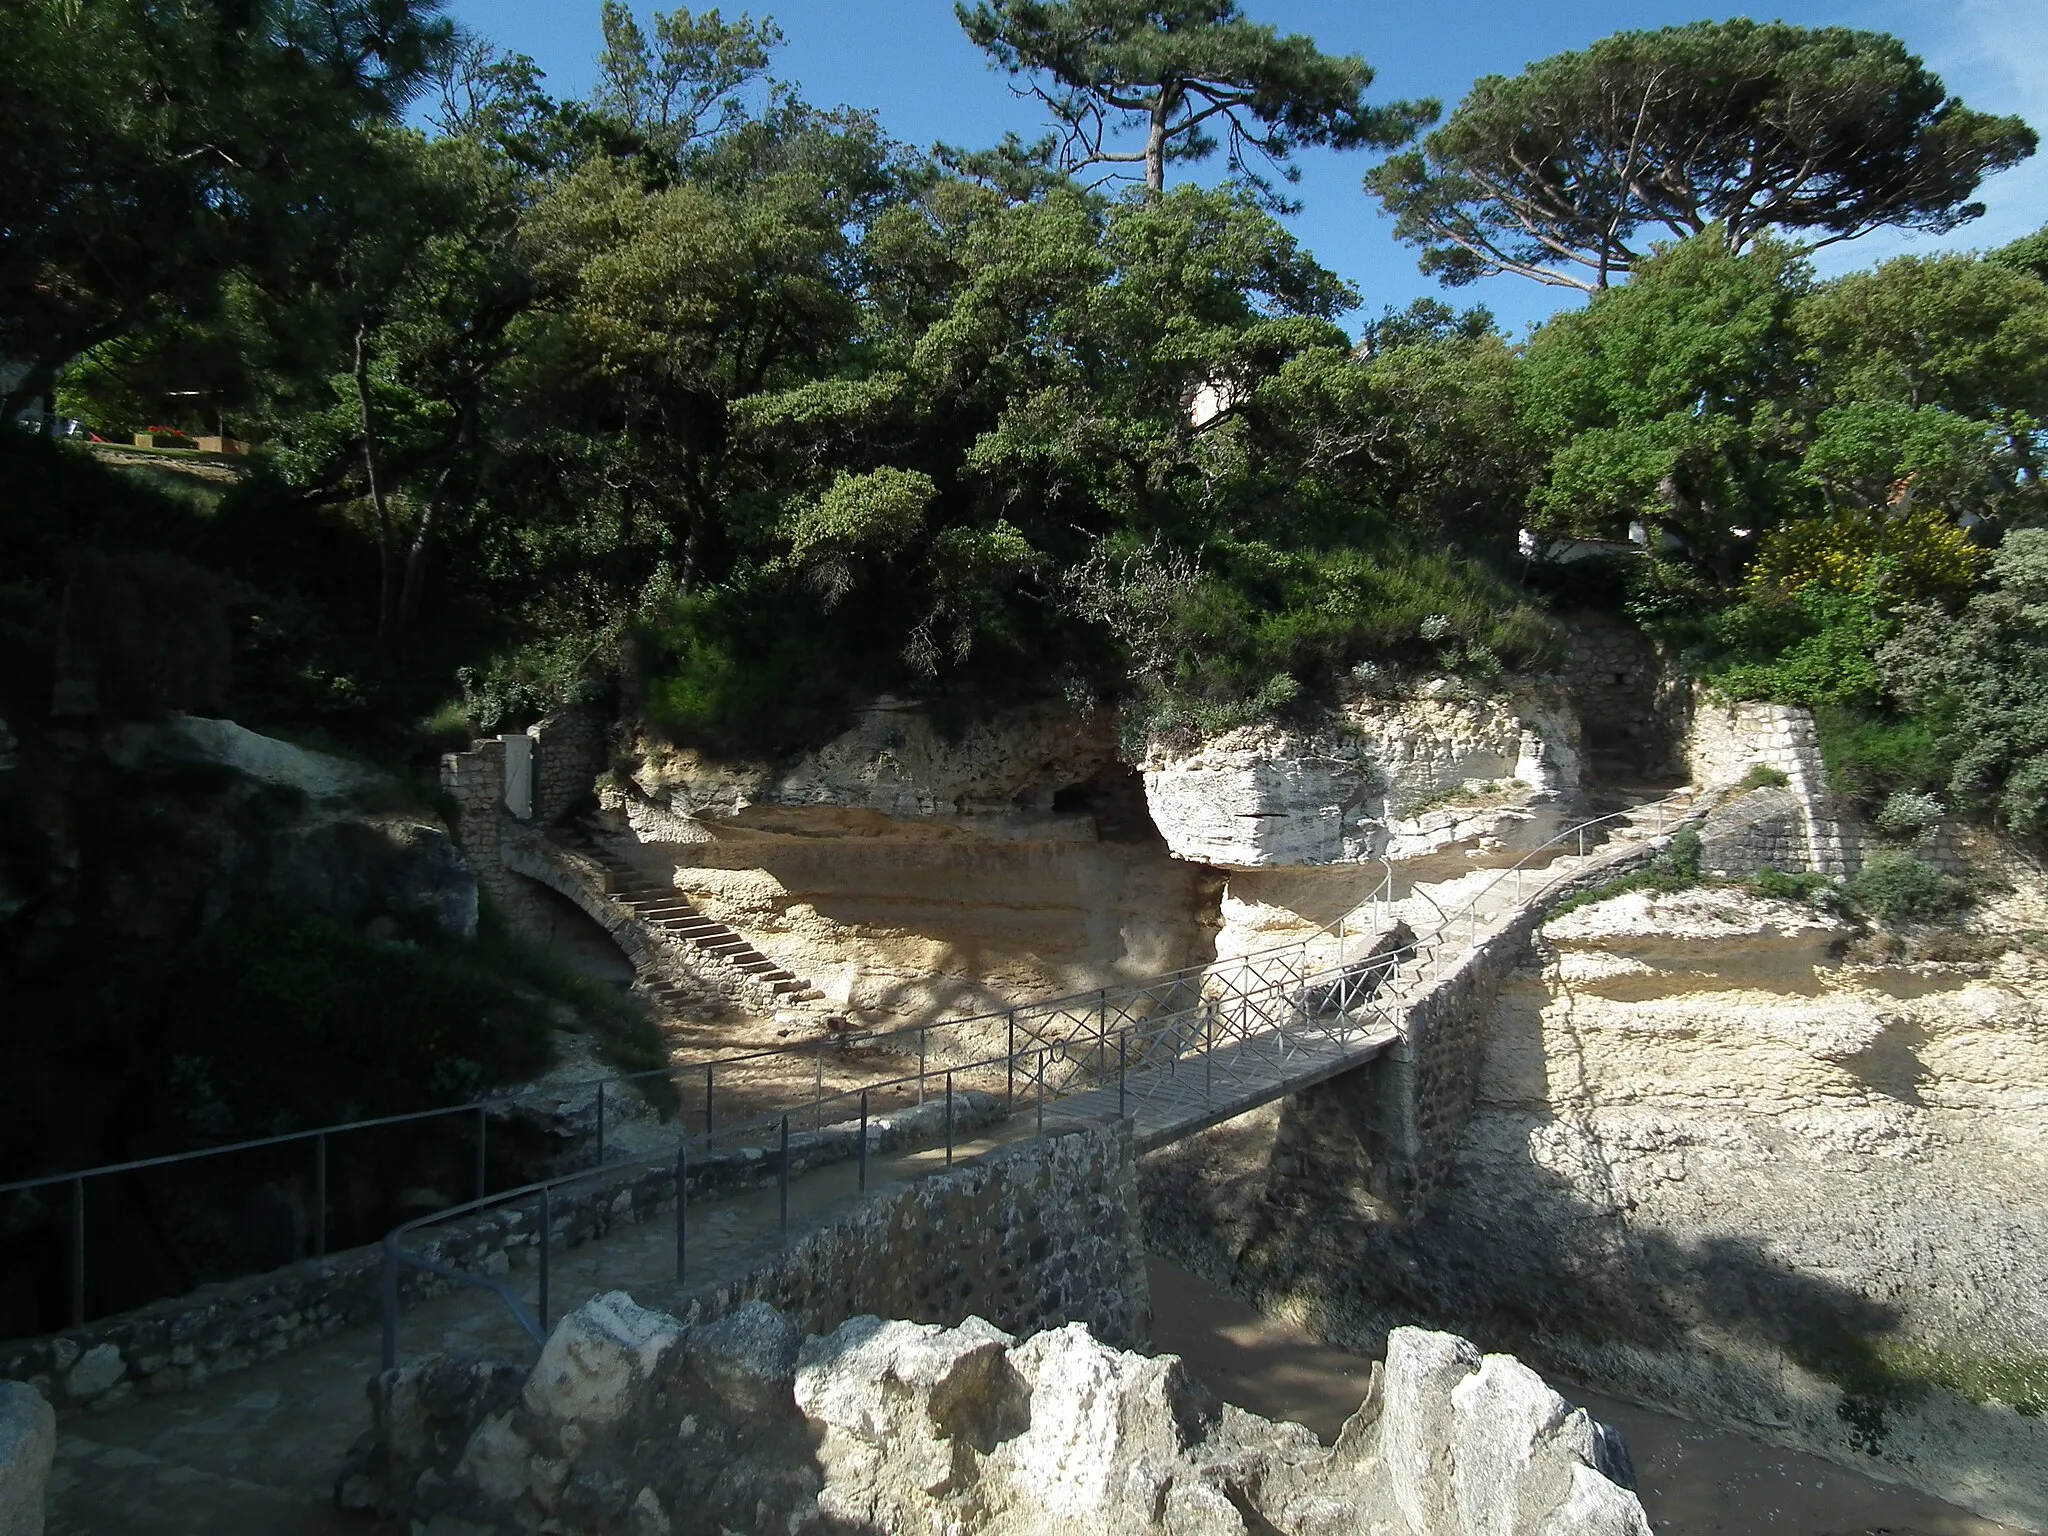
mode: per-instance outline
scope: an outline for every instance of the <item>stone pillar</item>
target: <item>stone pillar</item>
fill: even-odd
[[[532,935],[545,933],[548,923],[544,900],[528,881],[506,867],[502,843],[510,819],[507,769],[508,741],[528,742],[526,737],[479,739],[468,752],[444,754],[441,761],[441,785],[456,802],[455,835],[466,860],[475,873],[479,891],[516,931]]]
[[[500,735],[504,768],[503,805],[512,816],[522,821],[532,819],[534,808],[534,740],[528,733]]]
[[[602,717],[583,710],[567,710],[528,728],[533,744],[534,786],[532,818],[543,825],[552,824],[569,811],[592,797],[598,776],[605,770],[609,758],[607,724]]]

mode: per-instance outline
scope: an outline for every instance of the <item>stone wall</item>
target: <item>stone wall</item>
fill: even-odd
[[[610,755],[609,731],[604,718],[584,710],[566,710],[529,727],[528,733],[533,739],[534,793],[533,820],[544,826],[553,824],[569,810],[593,800],[598,777],[608,766]]]
[[[1079,1321],[1103,1339],[1125,1346],[1140,1346],[1149,1334],[1150,1306],[1138,1225],[1135,1158],[1127,1123],[1113,1122],[1049,1135],[987,1155],[869,1200],[794,1243],[777,1259],[740,1279],[685,1295],[676,1314],[689,1323],[722,1316],[750,1301],[767,1301],[811,1332],[826,1332],[853,1316],[874,1315],[951,1325],[978,1315],[1019,1336]]]
[[[1802,707],[1752,701],[1721,702],[1697,688],[1684,750],[1694,783],[1736,785],[1755,768],[1773,770],[1787,781],[1783,787],[1765,786],[1728,802],[1704,830],[1703,868],[1735,877],[1767,868],[1846,879],[1861,869],[1866,838],[1861,823],[1837,802],[1828,785],[1814,716]]]
[[[1561,675],[1582,723],[1589,770],[1595,778],[1664,780],[1680,773],[1686,765],[1682,748],[1687,702],[1685,685],[1677,679],[1662,646],[1641,631],[1581,616],[1568,629]]]

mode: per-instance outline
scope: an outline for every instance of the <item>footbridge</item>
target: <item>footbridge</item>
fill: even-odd
[[[1460,882],[1472,888],[1448,909],[1419,887],[1396,901],[1390,885],[1369,905],[1370,923],[1136,982],[905,1029],[840,1035],[700,1065],[702,1095],[655,1172],[673,1193],[675,1281],[686,1280],[692,1200],[745,1183],[778,1187],[786,1229],[791,1183],[834,1161],[858,1163],[841,1196],[857,1199],[867,1190],[870,1148],[921,1136],[952,1162],[965,1125],[1003,1127],[993,1141],[1014,1141],[1112,1117],[1128,1122],[1137,1151],[1153,1151],[1387,1057],[1398,1084],[1389,1139],[1412,1160],[1421,1152],[1421,1100],[1459,1091],[1427,1080],[1448,1074],[1431,1056],[1441,1006],[1502,961],[1557,902],[1646,861],[1707,809],[1684,791],[1575,824],[1513,862]],[[393,1364],[403,1276],[494,1291],[536,1344],[548,1332],[550,1207],[603,1168],[494,1195],[402,1226],[385,1238],[385,1360]],[[521,1201],[539,1207],[538,1291],[446,1262],[435,1228]]]

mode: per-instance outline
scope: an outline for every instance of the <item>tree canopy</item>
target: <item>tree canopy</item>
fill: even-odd
[[[2031,155],[2038,137],[2022,120],[1969,110],[1895,38],[1884,33],[1735,20],[1620,34],[1537,63],[1516,77],[1487,76],[1423,143],[1376,166],[1365,182],[1396,219],[1396,237],[1421,247],[1423,267],[1454,285],[1502,272],[1591,291],[1628,274],[1649,254],[1645,240],[1684,239],[1716,226],[1730,249],[1739,252],[1768,230],[1809,251],[1888,226],[1944,233],[1984,211],[1970,200],[1983,177]]]
[[[1062,162],[1070,171],[1137,165],[1148,190],[1163,190],[1167,164],[1205,160],[1222,142],[1231,172],[1280,207],[1271,178],[1299,179],[1290,157],[1303,146],[1388,147],[1404,142],[1437,114],[1436,102],[1365,103],[1373,72],[1362,57],[1326,55],[1307,36],[1281,34],[1242,15],[1235,0],[981,0],[955,7],[967,35],[1011,74],[1037,78],[1031,88],[1054,116]],[[1137,130],[1143,138],[1135,147],[1117,147],[1119,130]]]

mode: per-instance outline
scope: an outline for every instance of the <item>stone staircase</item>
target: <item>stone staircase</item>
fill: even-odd
[[[601,867],[604,897],[623,914],[656,935],[688,947],[698,959],[730,972],[746,991],[775,1007],[818,1003],[825,997],[817,988],[768,957],[732,927],[705,914],[673,886],[665,886],[579,827],[557,831],[556,840]],[[690,1000],[690,991],[670,976],[644,972],[635,987],[659,1006],[678,1006]]]

